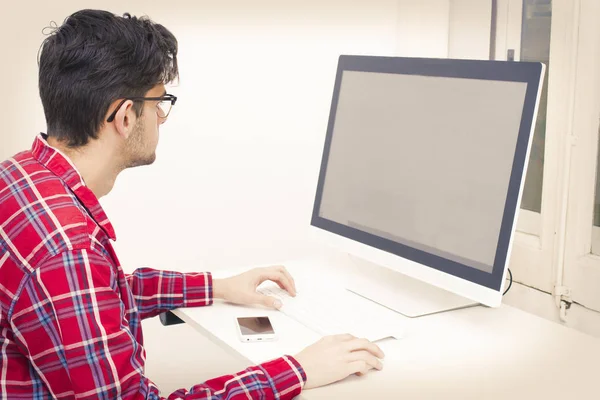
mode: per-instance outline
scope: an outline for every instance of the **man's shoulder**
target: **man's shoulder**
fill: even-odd
[[[2,229],[4,249],[27,269],[48,256],[76,248],[89,247],[91,239],[88,230],[88,219],[84,208],[64,182],[35,159],[30,152],[22,152],[0,164],[0,225]]]

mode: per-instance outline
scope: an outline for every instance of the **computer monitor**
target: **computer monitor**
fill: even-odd
[[[364,280],[353,291],[386,305],[411,317],[460,307],[461,303],[446,302],[444,295],[424,308],[419,306],[428,302],[425,287],[438,288],[451,297],[489,306],[500,305],[534,128],[545,68],[542,63],[362,56],[341,56],[339,60],[311,224],[335,245],[361,259],[413,278],[421,285],[416,288],[392,287],[388,278],[368,283]],[[411,303],[406,310],[398,297],[403,295]]]

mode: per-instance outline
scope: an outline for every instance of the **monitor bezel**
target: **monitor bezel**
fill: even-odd
[[[325,141],[311,221],[311,225],[325,231],[413,262],[449,275],[498,292],[502,289],[505,271],[509,257],[516,224],[517,209],[521,198],[539,100],[545,67],[542,63],[475,60],[435,59],[394,57],[341,55],[339,59],[332,99]],[[344,71],[354,71],[471,79],[478,79],[527,83],[526,92],[501,225],[493,266],[491,274],[455,261],[323,218],[319,214],[332,139],[341,85]]]

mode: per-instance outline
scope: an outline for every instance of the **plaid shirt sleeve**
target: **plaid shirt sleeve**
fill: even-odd
[[[139,268],[132,274],[125,275],[133,295],[141,319],[151,318],[163,312],[184,307],[193,307],[210,305],[213,301],[212,284],[212,275],[208,273],[185,273],[155,270],[150,268]]]
[[[113,266],[101,253],[86,248],[63,252],[43,262],[29,277],[17,295],[9,319],[18,345],[54,398],[105,399],[162,399],[158,389],[144,374],[145,350],[130,331],[124,305],[119,295],[120,284]],[[194,386],[189,391],[181,389],[169,395],[167,399],[221,399],[274,398],[289,399],[299,394],[306,379],[301,366],[289,355],[251,368],[235,374],[216,378]],[[185,286],[187,277],[174,280]]]

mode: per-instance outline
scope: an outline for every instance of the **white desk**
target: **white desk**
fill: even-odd
[[[386,354],[383,371],[373,371],[363,377],[352,376],[335,384],[302,392],[301,399],[486,399],[574,399],[600,399],[600,340],[505,305],[491,310],[480,306],[411,320],[390,311],[393,318],[406,326],[404,338],[400,340],[388,339],[377,342]],[[220,346],[247,362],[258,363],[286,354],[295,355],[303,348],[319,339],[317,334],[279,312],[259,307],[241,307],[217,301],[212,307],[176,310],[175,314]],[[279,335],[278,342],[243,343],[237,338],[233,318],[246,315],[269,315]],[[336,269],[331,267],[325,275],[324,269],[316,263],[293,262],[285,264],[295,278],[300,295],[310,287],[309,276],[320,276],[324,279],[337,279]]]

